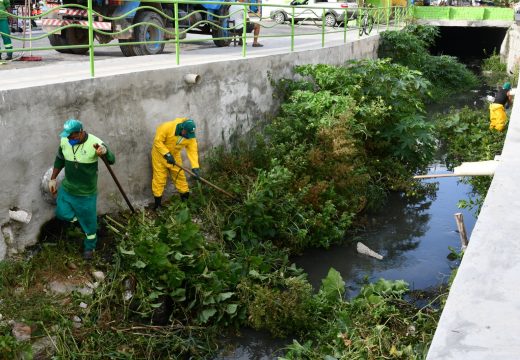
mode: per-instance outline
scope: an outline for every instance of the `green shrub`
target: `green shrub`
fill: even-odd
[[[428,53],[428,49],[434,42],[439,33],[438,29],[430,26],[413,25],[409,25],[401,31],[387,31],[382,34],[378,52],[379,58],[390,58],[393,62],[404,65],[411,69],[421,71],[426,79],[431,82],[433,86],[431,90],[434,99],[438,99],[446,97],[455,92],[465,89],[470,89],[478,84],[478,78],[454,57],[444,55],[440,56],[434,56]]]

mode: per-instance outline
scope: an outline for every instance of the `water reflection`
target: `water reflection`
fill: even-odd
[[[371,281],[381,278],[392,280],[402,279],[408,282],[413,289],[423,289],[437,285],[451,273],[451,263],[446,257],[449,253],[448,246],[459,248],[460,242],[453,213],[463,212],[468,234],[471,234],[475,221],[473,214],[457,208],[457,201],[464,198],[472,189],[466,184],[460,183],[457,178],[442,178],[437,180],[427,180],[427,182],[438,182],[436,197],[422,198],[420,202],[410,203],[403,197],[396,194],[391,195],[387,204],[380,212],[370,216],[366,230],[362,235],[355,237],[348,243],[328,250],[318,249],[309,250],[305,255],[294,259],[298,266],[303,267],[309,276],[309,280],[316,288],[320,286],[321,279],[326,276],[329,268],[333,267],[341,273],[350,290],[349,296],[355,295],[360,287],[360,283],[366,278]],[[355,244],[358,240],[385,257],[381,261],[357,253]],[[443,173],[447,170],[441,166],[436,166],[429,173]]]

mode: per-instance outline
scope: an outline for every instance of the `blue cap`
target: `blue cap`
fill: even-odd
[[[506,90],[510,90],[511,88],[511,83],[509,82],[505,82],[503,85],[503,89]]]
[[[69,119],[64,123],[63,130],[60,134],[60,137],[69,137],[71,133],[78,132],[83,130],[83,126],[81,122],[79,120],[73,119]]]
[[[186,130],[186,134],[184,137],[188,139],[196,138],[195,137],[195,132],[196,126],[194,120],[190,119],[188,119],[182,123],[182,129],[185,130]]]

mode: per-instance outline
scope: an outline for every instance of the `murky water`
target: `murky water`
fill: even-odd
[[[309,276],[309,280],[317,289],[331,266],[339,271],[346,282],[351,296],[357,293],[364,278],[368,278],[371,282],[381,278],[392,280],[402,279],[409,283],[412,289],[426,289],[440,284],[449,277],[453,263],[446,258],[449,253],[448,246],[460,249],[460,240],[453,214],[459,212],[463,214],[468,235],[470,235],[476,220],[472,213],[457,208],[458,200],[467,198],[466,194],[472,190],[469,186],[459,182],[457,178],[441,178],[436,180],[425,180],[425,182],[438,182],[438,190],[434,199],[426,199],[417,203],[411,203],[397,194],[392,194],[386,206],[380,212],[368,216],[368,224],[365,231],[347,244],[334,247],[328,250],[314,249],[307,251],[304,256],[294,259],[297,265],[303,267]],[[358,240],[385,257],[382,261],[357,253],[355,244]],[[431,169],[430,173],[446,173],[446,169],[440,165]]]

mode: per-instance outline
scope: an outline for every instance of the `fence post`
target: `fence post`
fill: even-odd
[[[88,23],[89,45],[89,55],[90,69],[91,77],[95,77],[94,66],[94,47],[93,40],[94,42],[93,34],[93,30],[92,9],[92,0],[88,0],[87,4],[88,10],[87,8],[88,14]]]
[[[244,5],[243,21],[242,32],[242,56],[245,57],[246,57],[246,46],[247,48],[246,41],[246,36],[247,14],[247,5]]]
[[[348,22],[347,10],[344,10],[344,25],[343,23],[344,31],[344,43],[346,43],[347,28]]]
[[[293,5],[292,9],[291,22],[291,52],[295,51],[294,50],[294,40],[295,32],[294,25],[295,25],[294,21],[295,13],[295,9]]]
[[[175,36],[175,41],[176,61],[176,65],[180,65],[180,58],[179,29],[179,19],[178,4],[178,0],[174,0],[174,16]]]
[[[390,21],[390,17],[391,9],[392,9],[389,5],[386,9],[386,30],[388,30]]]
[[[325,9],[322,9],[322,49],[325,45]]]

